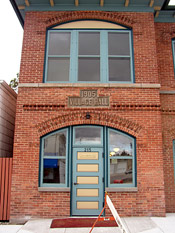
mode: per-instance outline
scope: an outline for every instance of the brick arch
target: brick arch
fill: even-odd
[[[106,126],[111,127],[129,134],[135,137],[137,137],[141,130],[142,130],[142,126],[135,122],[122,117],[118,116],[114,113],[107,113],[99,111],[88,111],[90,114],[90,119],[86,119],[86,115],[87,111],[74,111],[67,113],[50,119],[34,126],[37,130],[40,137],[46,134],[64,127],[67,127],[72,125],[76,125],[89,124],[93,125],[93,124]]]
[[[72,11],[70,12],[60,12],[56,14],[57,15],[51,17],[46,20],[45,21],[46,27],[51,27],[57,24],[60,24],[72,21],[81,20],[101,20],[114,23],[122,24],[123,26],[132,27],[135,22],[134,21],[134,17],[135,16],[131,17],[131,14],[127,16],[127,13],[117,12],[112,12],[94,11]]]

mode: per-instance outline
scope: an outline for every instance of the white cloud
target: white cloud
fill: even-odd
[[[175,0],[170,0],[169,5],[175,5]]]
[[[1,30],[0,41],[0,80],[5,80],[9,84],[10,80],[16,77],[16,73],[19,73],[20,66],[21,52],[22,45],[23,29],[13,9],[9,0],[5,0],[1,2],[0,13]]]

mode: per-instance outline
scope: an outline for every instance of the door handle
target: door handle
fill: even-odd
[[[78,185],[79,184],[75,182],[74,185]]]

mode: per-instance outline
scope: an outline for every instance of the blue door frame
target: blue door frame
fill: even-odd
[[[88,145],[88,151],[86,151],[86,147],[73,148],[72,179],[72,198],[71,196],[72,203],[72,215],[80,216],[95,216],[99,215],[103,207],[104,195],[104,168],[103,170],[104,163],[103,152],[103,148],[92,148]]]

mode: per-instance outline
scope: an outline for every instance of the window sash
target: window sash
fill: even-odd
[[[108,143],[107,160],[107,167],[108,171],[107,184],[108,187],[126,187],[136,187],[136,167],[135,144],[135,139],[130,136],[116,130],[110,129],[107,130]],[[119,183],[111,184],[110,181],[110,160],[112,159],[120,159],[124,160],[124,159],[128,160],[128,159],[132,160],[132,183]],[[110,152],[110,131],[115,132],[113,133],[122,134],[120,135],[130,138],[132,142],[132,156],[113,156],[111,157],[109,156]]]
[[[67,187],[68,185],[68,154],[68,140],[69,136],[68,133],[68,129],[64,129],[62,130],[56,132],[56,133],[54,132],[48,135],[43,137],[41,140],[41,154],[40,171],[40,187]],[[65,167],[65,184],[53,183],[43,183],[43,179],[44,163],[44,159],[52,159],[65,160],[66,164]],[[59,132],[60,133],[64,131],[66,131],[66,156],[44,156],[44,141],[46,138]]]
[[[78,81],[78,59],[82,57],[83,58],[100,58],[100,80],[98,81],[87,81],[85,82],[92,83],[133,83],[134,81],[133,61],[132,40],[132,35],[131,31],[126,29],[122,30],[88,30],[70,30],[64,29],[66,30],[51,29],[53,30],[48,30],[47,35],[46,57],[45,60],[45,67],[44,82],[53,83],[83,83],[86,81]],[[57,58],[69,58],[70,60],[69,73],[69,81],[48,81],[47,79],[48,67],[48,61],[50,57]],[[100,54],[98,55],[79,55],[78,52],[78,47],[79,45],[78,40],[79,32],[99,32],[100,34]],[[49,53],[48,48],[49,50],[49,41],[50,33],[52,32],[71,32],[70,49],[70,55],[48,55]],[[130,61],[130,80],[128,81],[109,81],[109,58],[128,58]],[[129,55],[108,55],[108,33],[110,33],[111,32],[121,33],[125,33],[129,34]]]

